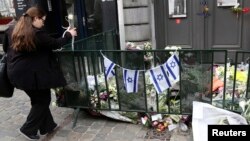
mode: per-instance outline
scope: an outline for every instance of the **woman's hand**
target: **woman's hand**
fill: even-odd
[[[77,36],[76,28],[72,28],[67,31],[73,36]]]

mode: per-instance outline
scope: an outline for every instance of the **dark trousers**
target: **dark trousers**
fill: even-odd
[[[27,117],[26,121],[21,128],[22,131],[27,134],[32,135],[36,135],[39,129],[40,131],[40,133],[44,134],[49,132],[53,130],[57,125],[54,121],[54,120],[50,111],[49,107],[51,100],[51,96],[50,89],[46,89],[44,90],[25,90],[25,91],[30,98],[31,102],[31,108],[28,116]]]

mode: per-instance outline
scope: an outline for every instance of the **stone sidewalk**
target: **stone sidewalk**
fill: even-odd
[[[52,103],[56,101],[54,95],[52,95],[51,111],[55,120],[60,126],[60,128],[52,134],[43,137],[38,141],[192,141],[192,133],[181,134],[177,131],[170,133],[169,131],[151,135],[148,133],[153,133],[147,128],[141,125],[139,125],[117,121],[103,117],[92,116],[83,111],[80,111],[76,125],[74,128],[72,128],[74,115],[74,109],[70,108],[66,108],[58,107]],[[13,98],[0,98],[0,141],[27,141],[24,137],[18,133],[18,130],[24,122],[28,113],[29,113],[30,107],[29,99],[24,92],[16,89]]]

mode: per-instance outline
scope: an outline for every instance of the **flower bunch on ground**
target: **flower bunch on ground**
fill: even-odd
[[[167,130],[169,130],[170,131],[175,129],[178,128],[182,131],[188,131],[188,129],[191,125],[191,116],[189,115],[177,115],[159,114],[145,114],[145,115],[141,117],[141,122],[144,126],[155,129],[156,131],[161,132]]]

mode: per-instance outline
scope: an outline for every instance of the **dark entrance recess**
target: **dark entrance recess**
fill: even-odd
[[[67,21],[65,19],[66,16],[68,15],[67,12],[66,4],[64,0],[59,0],[61,1],[55,0],[14,0],[14,6],[16,14],[16,18],[19,19],[22,15],[29,7],[34,6],[38,6],[43,8],[47,13],[47,17],[45,23],[45,28],[52,36],[57,37],[61,36],[64,31],[65,30],[61,27],[67,27],[68,25]]]
[[[75,38],[84,38],[86,34],[84,28],[83,22],[82,20],[78,20],[79,17],[83,17],[83,13],[77,13],[75,12],[80,11],[76,9],[80,7],[79,6],[82,6],[80,0],[75,0],[77,1],[71,0],[14,0],[14,4],[17,20],[29,7],[34,6],[39,6],[43,8],[47,13],[47,17],[45,23],[45,28],[51,35],[55,37],[61,37],[65,29],[62,28],[70,26],[67,20],[66,21],[68,14],[73,14],[74,16],[73,26],[77,28],[79,35]],[[74,6],[78,4],[78,6]]]
[[[16,13],[16,17],[19,18],[30,6],[37,5],[42,7],[47,13],[47,19],[45,23],[45,27],[52,35],[56,37],[61,36],[64,31],[63,27],[67,27],[68,23],[65,18],[69,13],[74,14],[74,18],[73,25],[78,29],[78,34],[77,38],[80,39],[113,29],[118,29],[117,4],[116,0],[13,0]]]
[[[118,29],[118,20],[117,5],[117,1],[115,0],[84,0],[86,9],[87,25],[88,36],[89,36],[103,32],[115,29]]]

